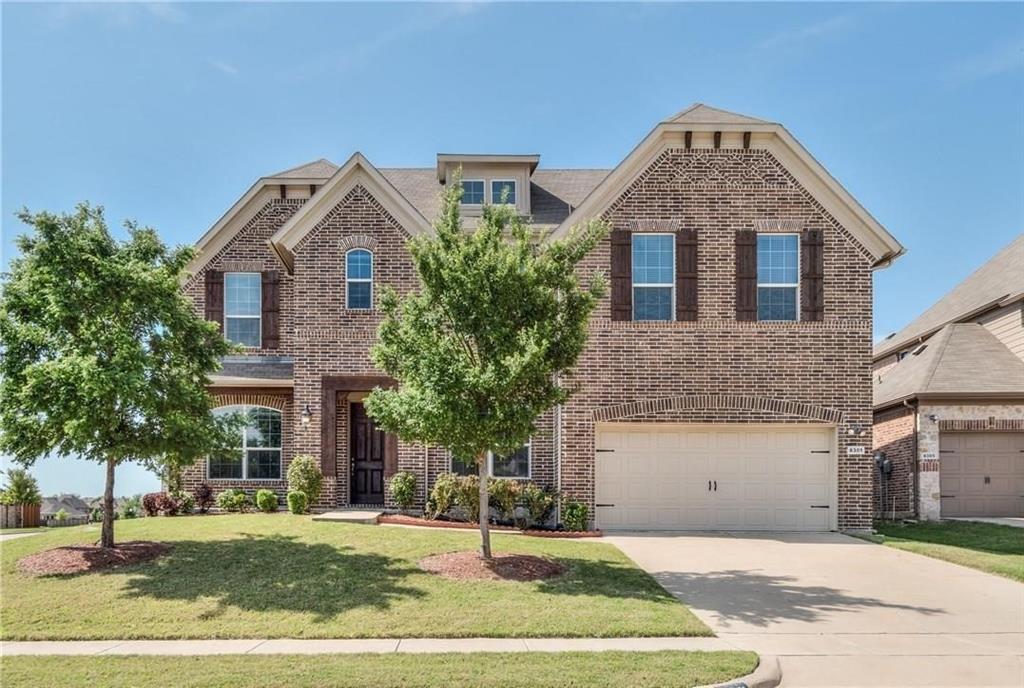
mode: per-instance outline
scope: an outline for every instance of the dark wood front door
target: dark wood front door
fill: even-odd
[[[384,504],[384,475],[387,446],[386,433],[375,425],[373,419],[368,416],[362,403],[351,403],[350,432],[351,484],[351,500],[353,504]]]

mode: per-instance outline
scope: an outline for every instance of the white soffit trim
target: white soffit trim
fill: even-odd
[[[294,248],[335,206],[338,202],[356,186],[361,184],[411,235],[430,231],[430,222],[360,153],[356,152],[268,241],[290,270],[294,267]]]
[[[276,198],[280,198],[280,186],[323,185],[327,178],[294,178],[264,177],[257,180],[240,199],[233,204],[221,217],[195,244],[196,255],[186,268],[189,276],[196,274],[219,252],[223,249],[266,203]]]
[[[724,132],[752,132],[751,148],[766,148],[828,212],[864,246],[874,259],[876,265],[886,265],[905,251],[904,247],[862,206],[839,183],[783,126],[773,123],[663,123],[654,128],[549,236],[556,238],[566,235],[571,227],[598,216],[666,149],[685,146],[685,132],[703,133]]]

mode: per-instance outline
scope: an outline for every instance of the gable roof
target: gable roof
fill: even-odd
[[[874,346],[874,358],[881,358],[901,349],[918,340],[928,336],[948,323],[975,317],[986,310],[997,307],[1024,295],[1024,232],[1013,241],[924,312],[899,331],[886,338]]]
[[[599,215],[668,147],[683,147],[686,133],[751,132],[752,147],[766,148],[806,190],[847,230],[854,236],[872,257],[875,265],[879,267],[887,265],[905,251],[901,244],[829,174],[825,168],[781,125],[715,108],[698,103],[657,125],[554,231],[553,236],[563,236],[574,225]]]
[[[976,323],[952,323],[946,325],[917,349],[876,379],[873,392],[873,400],[875,409],[924,395],[963,396],[1024,396],[1024,361],[1018,358],[983,325]]]
[[[334,174],[339,167],[325,158],[320,159],[303,164],[274,174],[270,176],[276,179],[289,179],[328,178]]]
[[[294,265],[294,249],[304,236],[316,226],[353,187],[361,185],[408,231],[414,234],[430,230],[430,224],[418,209],[414,206],[360,153],[356,151],[316,192],[268,241],[290,271]]]

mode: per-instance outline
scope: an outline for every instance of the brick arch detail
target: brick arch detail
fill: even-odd
[[[231,393],[227,394],[219,394],[215,395],[216,403],[216,408],[227,406],[240,405],[262,406],[285,412],[288,400],[285,396],[253,393]]]
[[[350,235],[343,238],[340,243],[341,252],[346,252],[352,249],[359,248],[365,249],[374,252],[378,244],[378,240],[375,237],[367,235]]]
[[[805,403],[748,395],[682,395],[627,403],[595,409],[593,413],[593,421],[599,422],[676,410],[721,409],[761,411],[782,415],[796,416],[818,421],[832,423],[841,423],[844,416],[842,411]]]

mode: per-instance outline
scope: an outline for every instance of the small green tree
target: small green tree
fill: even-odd
[[[533,432],[535,419],[544,411],[565,401],[571,392],[559,382],[559,375],[573,366],[585,346],[589,316],[606,289],[603,275],[596,275],[583,287],[575,268],[608,232],[605,224],[596,221],[574,230],[566,240],[541,242],[528,223],[507,205],[485,207],[475,231],[463,231],[459,211],[462,188],[457,179],[445,194],[435,236],[419,236],[408,243],[421,285],[420,291],[402,298],[385,286],[379,303],[384,315],[372,356],[375,365],[399,381],[398,389],[375,389],[366,400],[367,411],[381,426],[405,440],[446,447],[456,456],[475,458],[479,472],[481,555],[491,558],[488,522],[488,453],[510,453],[525,443]]]
[[[11,468],[6,471],[6,484],[0,491],[0,504],[13,505],[28,505],[37,506],[42,504],[42,496],[39,490],[37,481],[27,470],[20,468]]]
[[[193,252],[191,248],[167,249],[154,230],[127,223],[128,239],[118,241],[108,231],[101,208],[81,204],[73,214],[21,213],[18,217],[35,231],[16,240],[20,253],[2,279],[0,305],[0,448],[27,466],[45,455],[76,456],[106,464],[101,547],[113,547],[115,467],[132,460],[158,470],[172,463],[189,464],[202,455],[223,453],[231,445],[237,418],[215,419],[210,412],[213,400],[207,390],[208,376],[218,368],[219,358],[232,350],[215,325],[199,318],[179,287]]]

